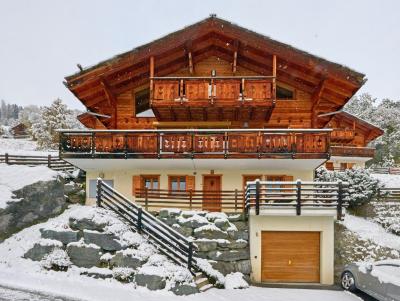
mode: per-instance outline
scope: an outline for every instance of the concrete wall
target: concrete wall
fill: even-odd
[[[136,169],[138,170],[103,171],[88,171],[86,175],[87,199],[87,204],[95,204],[95,198],[89,198],[89,181],[95,179],[101,175],[103,179],[110,180],[114,180],[114,188],[116,189],[127,197],[133,200],[132,189],[133,182],[132,177],[135,175],[143,175],[147,174],[152,175],[160,175],[160,189],[168,189],[168,175],[195,175],[195,190],[203,190],[203,175],[208,175],[212,172],[209,170],[197,170],[194,173],[192,169],[180,170],[150,170]],[[243,179],[242,175],[260,174],[265,175],[292,175],[294,180],[298,179],[311,181],[313,180],[314,174],[313,170],[253,170],[233,169],[231,170],[222,170],[214,169],[214,175],[222,175],[222,190],[242,190],[243,184]]]
[[[321,233],[320,242],[320,280],[321,284],[331,285],[334,281],[334,216],[263,216],[261,215],[257,216],[251,215],[249,218],[250,259],[252,268],[251,279],[254,282],[261,282],[261,231],[313,231]]]
[[[354,167],[365,168],[365,163],[370,160],[371,160],[371,158],[353,157],[344,157],[332,156],[328,162],[332,162],[335,168],[339,169],[341,167],[341,163],[350,163],[354,164]]]

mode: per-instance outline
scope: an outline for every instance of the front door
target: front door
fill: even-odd
[[[202,209],[208,211],[221,211],[221,176],[217,175],[207,175],[203,177],[203,204]]]

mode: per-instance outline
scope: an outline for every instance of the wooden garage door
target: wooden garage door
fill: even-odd
[[[262,256],[261,260],[262,270],[261,280],[264,282],[299,282],[303,283],[310,282],[320,283],[320,232],[278,232],[262,231]]]

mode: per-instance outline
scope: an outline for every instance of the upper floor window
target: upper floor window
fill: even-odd
[[[150,93],[149,89],[146,89],[135,93],[135,115],[136,115],[150,109]]]
[[[277,85],[276,90],[276,95],[277,99],[284,100],[294,99],[294,91],[290,89]]]

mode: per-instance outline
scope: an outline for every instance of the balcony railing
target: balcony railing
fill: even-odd
[[[216,76],[214,77],[155,77],[151,78],[151,102],[153,106],[190,103],[192,105],[243,103],[259,103],[271,104],[276,97],[275,77],[271,76],[250,76],[238,77]]]
[[[334,142],[346,142],[351,141],[353,140],[355,136],[355,132],[354,130],[342,129],[333,129],[332,133],[331,134],[331,141]]]
[[[327,158],[329,154],[329,138],[330,130],[324,129],[319,130],[301,129],[254,129],[220,130],[193,129],[193,130],[73,130],[60,130],[60,156],[66,158],[70,157],[81,158],[89,157],[94,158],[194,158],[292,158]]]
[[[332,145],[331,148],[331,155],[334,156],[355,157],[368,157],[373,158],[375,154],[375,148],[364,147],[360,147],[344,146]]]

